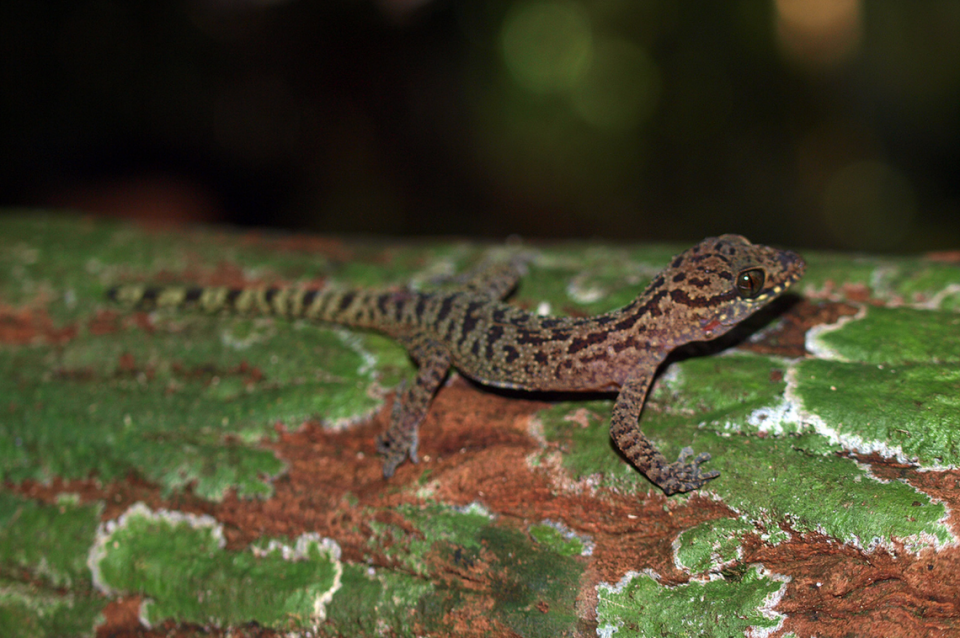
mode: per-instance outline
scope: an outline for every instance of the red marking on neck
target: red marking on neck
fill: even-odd
[[[713,319],[707,323],[703,327],[704,331],[708,332],[712,332],[722,324],[718,319]]]

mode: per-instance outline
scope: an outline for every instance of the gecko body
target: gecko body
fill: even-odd
[[[191,307],[207,312],[263,313],[383,331],[403,344],[419,368],[414,383],[404,385],[394,405],[389,429],[377,440],[387,478],[405,458],[417,461],[418,427],[427,412],[431,400],[452,367],[485,385],[532,391],[618,391],[609,433],[626,458],[667,494],[694,490],[719,474],[699,467],[711,457],[685,448],[677,461],[670,464],[639,428],[638,419],[656,370],[673,349],[689,342],[716,339],[800,279],[806,266],[797,253],[754,244],[735,234],[705,240],[673,258],[634,301],[620,309],[590,317],[545,317],[502,302],[520,279],[522,265],[517,262],[488,266],[470,274],[458,291],[428,292],[409,290],[320,290],[289,288],[242,289],[125,285],[108,291],[113,300],[145,310],[161,307]]]

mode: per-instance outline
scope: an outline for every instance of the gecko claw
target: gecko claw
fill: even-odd
[[[706,471],[701,471],[700,465],[710,460],[712,455],[705,452],[697,455],[689,462],[690,457],[694,455],[692,448],[684,447],[681,451],[677,461],[664,468],[656,483],[668,496],[677,493],[689,492],[700,488],[708,481],[719,476],[720,472],[716,470]]]

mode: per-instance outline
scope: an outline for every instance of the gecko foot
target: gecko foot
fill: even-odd
[[[392,477],[397,467],[409,457],[413,463],[417,463],[418,434],[415,426],[410,428],[403,398],[407,393],[407,383],[405,379],[400,384],[391,410],[391,423],[386,432],[376,437],[376,451],[384,458],[383,473],[385,479]]]
[[[384,478],[392,477],[397,467],[408,457],[414,464],[418,462],[416,437],[409,439],[391,436],[391,430],[378,436],[376,440],[376,447],[379,454],[384,457],[383,472]]]
[[[700,453],[691,461],[687,461],[694,453],[691,447],[683,448],[677,461],[664,467],[654,482],[668,495],[692,491],[700,488],[708,481],[719,476],[719,471],[713,470],[704,472],[700,470],[700,465],[710,460],[712,456],[708,453]]]

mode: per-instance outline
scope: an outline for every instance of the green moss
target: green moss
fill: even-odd
[[[754,526],[744,520],[727,518],[708,521],[682,532],[675,543],[676,561],[678,565],[694,574],[718,571],[723,565],[739,559],[741,554],[741,537],[745,534],[755,531]]]
[[[759,568],[750,568],[739,580],[715,580],[703,583],[694,582],[674,587],[664,587],[648,574],[633,574],[615,587],[601,584],[598,588],[598,635],[607,637],[676,636],[692,636],[726,638],[737,635],[744,635],[750,628],[768,629],[780,626],[781,616],[768,611],[771,599],[775,598],[785,583],[764,575]]]
[[[722,475],[707,487],[720,496],[724,503],[748,519],[771,530],[784,520],[794,529],[805,532],[820,531],[843,541],[867,546],[877,541],[887,542],[892,538],[906,539],[929,535],[941,543],[952,541],[952,535],[943,520],[946,514],[945,507],[902,482],[882,482],[872,478],[866,469],[848,458],[831,454],[810,453],[807,444],[806,438],[823,439],[815,434],[781,438],[725,437],[702,431],[691,436],[691,444],[695,450],[713,453],[709,468],[719,470]]]
[[[413,524],[417,531],[412,533],[398,526],[371,522],[374,533],[368,540],[368,547],[382,552],[385,556],[418,575],[425,576],[430,572],[429,554],[435,545],[452,546],[476,552],[481,548],[478,538],[480,530],[490,524],[490,515],[476,507],[464,511],[434,503],[420,507],[402,504],[396,511]]]
[[[904,456],[928,466],[960,463],[960,379],[960,369],[954,366],[926,364],[881,365],[814,360],[800,362],[797,371],[797,392],[806,410],[822,419],[827,429],[847,447],[864,451],[879,451],[886,457]]]
[[[392,635],[407,637],[419,636],[421,628],[436,631],[449,630],[449,625],[443,621],[445,616],[459,600],[448,591],[438,591],[430,581],[401,572],[384,569],[375,570],[361,565],[344,565],[341,586],[328,606],[327,622],[321,627],[323,634],[362,637],[381,636],[387,628]]]
[[[557,524],[547,522],[542,524],[532,525],[527,529],[532,538],[540,545],[557,553],[562,556],[578,556],[584,553],[587,547],[583,541],[573,533]]]
[[[900,297],[907,303],[915,303],[942,310],[960,310],[960,267],[955,264],[943,263],[922,259],[905,258],[886,262],[878,270],[881,287]]]
[[[171,491],[192,483],[198,496],[218,500],[230,488],[245,496],[270,494],[269,479],[284,468],[271,452],[255,446],[279,422],[293,429],[312,417],[334,426],[364,418],[382,406],[382,395],[413,371],[404,349],[385,337],[274,319],[213,318],[173,312],[157,313],[149,330],[126,326],[108,335],[90,334],[85,323],[108,304],[103,294],[108,286],[128,280],[171,280],[170,273],[189,272],[191,278],[234,262],[260,280],[327,277],[371,285],[383,284],[388,277],[406,277],[424,266],[424,249],[415,247],[389,251],[371,244],[354,248],[357,258],[342,264],[310,251],[277,250],[278,240],[245,241],[241,235],[215,231],[145,233],[126,225],[35,215],[0,219],[0,300],[35,305],[40,298],[57,327],[73,321],[78,336],[58,345],[44,343],[0,349],[0,402],[9,412],[0,425],[0,480],[84,478],[94,473],[107,481],[136,472]],[[369,263],[383,260],[386,251],[390,270]]]
[[[823,429],[846,447],[867,452],[877,451],[885,456],[917,461],[925,466],[960,465],[960,434],[957,429],[960,406],[960,342],[956,339],[960,326],[960,317],[956,313],[902,308],[870,308],[862,319],[849,321],[836,329],[822,332],[813,341],[832,358],[803,361],[796,367],[797,393],[807,411],[821,419]]]
[[[404,506],[398,508],[414,531],[395,525],[378,524],[370,547],[378,549],[399,565],[431,582],[446,582],[450,584],[432,591],[429,597],[420,601],[420,607],[439,614],[455,606],[477,604],[477,598],[493,599],[492,618],[522,636],[557,636],[571,634],[577,620],[574,604],[583,567],[570,554],[568,544],[559,551],[555,545],[535,543],[519,531],[494,523],[488,514],[475,506],[461,510],[436,504],[428,504],[422,507]],[[468,589],[444,575],[470,572],[477,581]]]
[[[814,347],[824,348],[830,357],[848,361],[888,365],[907,363],[960,363],[960,339],[956,338],[960,331],[960,313],[899,308],[870,307],[862,319],[848,321],[838,328],[821,332],[813,339]]]
[[[273,628],[313,627],[324,618],[326,605],[340,584],[339,550],[332,544],[309,535],[301,537],[293,547],[275,542],[245,551],[224,551],[221,529],[212,519],[164,512],[154,513],[141,505],[133,508],[99,540],[92,560],[99,588],[109,592],[136,593],[148,598],[141,615],[152,624],[168,619],[187,622],[225,626],[254,622]]]
[[[256,441],[272,435],[272,426],[278,422],[295,429],[307,418],[321,418],[332,425],[368,414],[382,405],[370,388],[397,383],[402,374],[412,369],[401,347],[379,335],[359,335],[305,325],[280,327],[268,319],[258,322],[193,317],[163,320],[154,332],[131,331],[102,337],[83,335],[61,348],[40,346],[0,349],[0,404],[9,407],[0,426],[0,476],[6,480],[82,478],[94,472],[107,481],[135,470],[171,491],[196,480],[195,492],[202,497],[218,500],[232,487],[242,495],[267,495],[271,489],[265,480],[279,473],[284,465],[267,450],[255,448]],[[134,370],[122,369],[120,361],[132,361]]]
[[[536,547],[523,535],[509,528],[491,525],[483,529],[479,537],[485,548],[497,557],[489,574],[491,591],[495,602],[492,615],[521,636],[549,638],[573,634],[577,621],[575,606],[582,566],[572,558]]]
[[[82,506],[66,496],[61,497],[59,505],[45,505],[0,491],[0,570],[10,575],[25,569],[32,578],[54,588],[73,588],[80,591],[89,589],[91,582],[86,562],[89,549],[93,542],[101,506],[97,505]]]
[[[807,264],[807,269],[799,285],[799,292],[829,292],[836,296],[843,297],[842,286],[864,287],[871,291],[877,270],[887,261],[878,258],[862,256],[854,256],[837,253],[823,253],[812,251],[804,251],[803,257]]]
[[[803,254],[809,267],[800,286],[800,290],[805,292],[828,293],[834,298],[845,299],[849,290],[858,290],[857,298],[864,288],[871,297],[897,303],[921,304],[926,307],[944,310],[957,310],[960,306],[960,267],[954,264],[909,257],[903,258],[888,257],[854,256],[837,253],[821,253],[808,251]]]
[[[671,374],[666,375],[654,386],[642,419],[649,411],[653,424],[665,419],[669,428],[677,418],[694,422],[700,427],[718,431],[755,433],[772,429],[779,433],[800,431],[796,424],[773,416],[768,423],[763,415],[779,403],[786,388],[785,373],[788,367],[785,362],[771,358],[746,354],[733,354],[726,356],[693,358],[671,366]]]
[[[89,372],[62,379],[53,376],[54,370],[36,370],[37,359],[23,349],[0,351],[0,365],[12,371],[0,376],[0,404],[9,406],[8,416],[0,425],[0,474],[5,480],[83,478],[95,472],[104,480],[119,479],[134,470],[170,489],[197,480],[196,493],[207,498],[221,498],[225,490],[234,486],[243,494],[265,494],[269,489],[262,479],[278,474],[283,465],[268,451],[249,447],[241,441],[229,444],[223,439],[234,422],[242,439],[252,439],[256,429],[262,437],[268,433],[266,416],[250,418],[265,396],[244,396],[234,403],[204,400],[204,379],[145,380]],[[255,430],[251,421],[261,420]]]
[[[94,626],[101,618],[100,614],[105,602],[98,597],[83,596],[11,581],[0,577],[0,636],[8,638],[91,638],[95,635]]]
[[[558,444],[563,457],[563,467],[577,481],[591,476],[600,475],[602,484],[632,490],[640,485],[633,473],[620,459],[608,434],[610,413],[613,401],[584,401],[580,402],[567,402],[539,411],[538,417],[543,427],[544,436],[548,442]]]
[[[77,636],[93,636],[95,624],[106,601],[92,593],[90,574],[86,562],[98,522],[100,506],[80,506],[74,498],[63,496],[57,505],[45,505],[0,491],[0,636],[7,638],[63,638]],[[26,575],[31,580],[30,584],[18,581]]]

